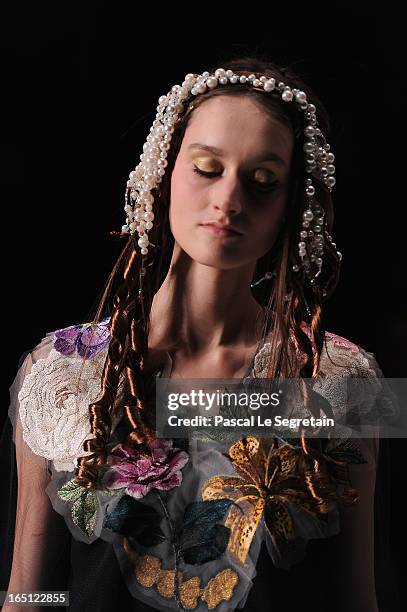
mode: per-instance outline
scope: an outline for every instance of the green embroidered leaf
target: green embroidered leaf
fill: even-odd
[[[58,490],[58,495],[61,499],[73,503],[71,513],[73,521],[85,534],[89,536],[93,534],[96,523],[97,511],[97,500],[94,490],[79,485],[74,478]]]
[[[183,526],[179,537],[182,556],[185,562],[194,565],[202,564],[208,561],[216,559],[220,557],[226,549],[229,540],[230,530],[223,525],[217,523],[222,520],[228,508],[233,502],[227,499],[220,499],[218,500],[211,500],[194,502],[187,507],[184,515]]]
[[[62,500],[73,502],[80,498],[82,491],[83,487],[79,486],[75,479],[73,479],[68,482],[62,487],[58,491],[58,495]]]
[[[346,440],[341,440],[337,443],[331,448],[327,447],[326,452],[332,459],[336,460],[340,460],[350,464],[363,464],[367,463],[367,461],[360,449],[349,439],[344,439]]]

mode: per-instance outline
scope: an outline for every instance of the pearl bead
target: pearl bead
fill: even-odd
[[[218,83],[218,81],[215,77],[211,77],[207,79],[206,84],[209,89],[213,89],[217,87]]]
[[[144,247],[142,247],[141,250],[141,254],[143,255],[147,255],[148,253],[148,249]]]
[[[226,75],[226,71],[222,68],[219,68],[215,70],[215,74],[214,72],[216,78],[220,78],[225,76]]]
[[[313,220],[314,216],[311,210],[306,210],[303,214],[303,219],[308,222]]]
[[[241,78],[239,79],[241,83],[246,83],[247,81],[247,77],[243,75],[239,77]]]
[[[122,225],[121,231],[123,232],[121,233],[128,233],[129,231],[129,226],[127,225]]]
[[[224,76],[225,77],[220,77],[219,79],[219,83],[222,85],[226,85],[228,82],[228,78]]]
[[[306,142],[303,146],[303,148],[304,152],[309,153],[314,153],[315,147],[315,145],[314,144],[310,142]]]
[[[281,96],[284,101],[288,102],[292,100],[293,99],[293,95],[291,90],[284,90]]]
[[[301,104],[306,102],[306,96],[305,92],[301,91],[300,90],[297,94],[296,92],[296,101]]]
[[[311,137],[315,136],[315,128],[312,126],[308,126],[304,129],[304,133],[307,137]]]
[[[275,81],[274,79],[270,79],[264,83],[264,89],[266,92],[270,92],[274,90],[275,86]]]
[[[308,232],[306,231],[301,231],[300,233],[300,237],[303,239],[307,238],[308,234]]]
[[[146,212],[143,214],[143,218],[147,221],[151,221],[153,220],[155,216],[153,212]]]

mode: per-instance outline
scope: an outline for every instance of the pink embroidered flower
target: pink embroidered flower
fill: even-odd
[[[350,349],[351,351],[355,353],[359,352],[360,347],[349,340],[345,338],[328,331],[326,333],[326,338],[332,341],[335,346],[339,346]],[[310,329],[308,324],[304,322],[301,323],[301,328],[308,336],[310,339]]]
[[[347,339],[337,335],[330,332],[326,332],[326,335],[328,339],[332,340],[333,343],[337,346],[348,348],[353,352],[357,353],[359,351],[359,347],[358,346]]]
[[[110,468],[106,475],[106,486],[111,489],[126,488],[126,494],[137,499],[144,497],[151,489],[168,490],[180,486],[182,479],[182,469],[189,459],[186,452],[172,448],[172,441],[161,440],[157,439],[150,443],[146,450],[142,452],[125,445],[120,444],[113,448],[109,456],[108,461]]]

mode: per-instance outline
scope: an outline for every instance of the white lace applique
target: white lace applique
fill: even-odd
[[[321,375],[339,375],[348,376],[350,375],[362,377],[379,376],[381,372],[373,354],[363,350],[362,348],[346,339],[326,331],[326,348],[325,344],[322,351],[320,364],[321,370]],[[256,377],[266,377],[267,369],[271,355],[271,342],[266,342],[255,357],[253,371]]]
[[[268,366],[271,355],[271,343],[266,342],[255,356],[252,372],[253,377],[258,378],[265,378],[267,373]]]
[[[107,347],[93,358],[83,361],[82,357],[67,357],[52,348],[48,356],[35,362],[25,378],[19,393],[19,410],[24,440],[35,454],[53,461],[55,469],[59,471],[70,471],[75,469],[77,456],[89,454],[82,449],[84,439],[90,435],[89,404],[101,396],[101,378]]]
[[[327,399],[333,408],[338,423],[351,419],[361,419],[365,424],[383,422],[387,419],[391,420],[398,415],[399,410],[394,397],[383,379],[383,374],[373,354],[348,340],[330,332],[326,332],[320,363],[320,374],[313,388],[318,393]],[[271,355],[271,342],[266,342],[255,358],[253,370],[253,377],[266,379],[268,366]],[[307,329],[303,328],[307,334]]]

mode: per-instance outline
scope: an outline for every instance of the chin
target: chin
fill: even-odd
[[[224,248],[220,248],[212,247],[212,250],[204,249],[198,251],[195,249],[183,249],[188,256],[194,261],[202,265],[219,269],[223,269],[225,270],[237,268],[248,264],[251,260],[243,260],[243,258],[236,257],[231,256],[226,253]]]

